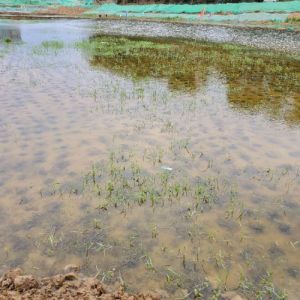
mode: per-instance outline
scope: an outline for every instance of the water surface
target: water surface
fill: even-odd
[[[299,59],[293,55],[220,45],[167,39],[124,38],[99,35],[99,25],[84,21],[13,22],[0,23],[0,36],[9,36],[11,42],[0,42],[0,212],[0,266],[2,270],[18,266],[29,272],[41,275],[54,274],[70,263],[79,264],[86,275],[97,275],[105,282],[118,285],[123,279],[130,290],[165,290],[169,299],[192,298],[198,291],[209,298],[223,289],[238,289],[253,300],[255,294],[266,298],[269,292],[275,300],[282,290],[292,299],[299,299],[300,259],[299,183],[300,153],[300,126]]]

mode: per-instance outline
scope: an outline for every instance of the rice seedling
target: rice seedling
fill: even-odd
[[[145,266],[147,270],[151,271],[155,271],[154,265],[153,265],[151,257],[147,255],[146,255],[143,257],[145,261]]]
[[[57,52],[61,50],[64,48],[64,44],[63,41],[50,40],[48,41],[43,41],[40,45],[32,47],[32,53],[36,55],[43,55],[52,53],[56,55],[59,53]]]
[[[243,276],[241,276],[240,284],[239,285],[239,289],[246,295],[252,298],[253,299],[262,300],[268,298],[278,300],[282,300],[287,299],[287,296],[284,291],[277,290],[274,285],[272,279],[272,274],[268,272],[265,275],[261,276],[260,280],[259,281],[255,283]]]
[[[46,49],[60,50],[61,49],[64,47],[64,43],[61,41],[52,40],[50,41],[43,41],[41,44],[42,47]]]

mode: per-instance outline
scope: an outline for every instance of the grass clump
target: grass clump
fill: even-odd
[[[152,41],[146,40],[134,40],[123,37],[107,36],[99,38],[93,38],[87,41],[83,41],[76,44],[77,47],[86,50],[89,54],[97,56],[99,55],[103,57],[112,58],[116,56],[134,56],[138,57],[141,52],[158,49],[160,50],[169,48],[171,46],[161,43],[159,44]]]
[[[246,278],[242,278],[240,282],[239,289],[241,291],[251,299],[262,300],[266,299],[279,300],[283,300],[287,299],[287,295],[282,291],[278,290],[274,285],[272,278],[272,274],[268,272],[265,275],[261,276],[259,280],[255,283],[251,281]]]
[[[213,205],[218,203],[219,197],[219,191],[218,182],[212,178],[204,178],[194,183],[194,178],[179,178],[168,171],[151,171],[144,168],[131,158],[125,153],[112,152],[109,161],[92,165],[91,169],[85,176],[83,181],[84,191],[89,192],[98,197],[101,209],[111,206],[119,206],[136,204],[141,205],[148,203],[153,207],[158,204],[162,205],[167,201],[178,201],[183,198],[190,201],[192,209],[199,211],[210,209]]]
[[[8,44],[12,43],[12,40],[9,38],[5,38],[4,41],[4,43]]]
[[[48,41],[44,41],[38,46],[33,47],[33,54],[40,55],[51,53],[57,54],[59,50],[60,50],[64,48],[64,44],[62,41],[50,40]]]

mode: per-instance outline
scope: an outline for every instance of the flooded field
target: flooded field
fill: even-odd
[[[224,290],[236,290],[249,299],[300,299],[300,117],[299,54],[274,52],[229,44],[217,44],[169,38],[146,38],[103,35],[108,33],[107,25],[82,21],[17,22],[1,20],[0,27],[0,236],[0,271],[21,266],[25,271],[43,276],[58,273],[65,264],[78,264],[86,275],[95,276],[112,285],[125,284],[129,290],[159,290],[169,299],[218,299]],[[124,26],[119,33],[127,32]]]

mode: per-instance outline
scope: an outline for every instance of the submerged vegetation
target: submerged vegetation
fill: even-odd
[[[62,41],[58,41],[52,40],[54,41],[43,41],[41,45],[43,47],[47,49],[53,49],[58,50],[63,48],[64,47],[64,43]]]
[[[261,112],[262,110],[276,118],[283,118],[291,123],[296,122],[300,119],[300,107],[297,95],[300,79],[300,58],[296,56],[277,53],[271,51],[261,50],[230,44],[217,44],[205,42],[197,42],[185,40],[167,39],[146,39],[135,37],[105,36],[96,36],[87,41],[80,42],[76,45],[85,50],[90,57],[91,65],[104,67],[124,76],[130,76],[135,80],[150,78],[162,78],[167,80],[171,89],[176,91],[194,91],[204,86],[212,72],[218,72],[223,78],[228,87],[228,101],[235,108]],[[290,98],[288,111],[286,107],[286,96]],[[273,101],[269,101],[272,94]],[[254,85],[256,90],[251,90]]]
[[[63,49],[64,48],[64,44],[63,41],[51,40],[47,41],[44,41],[38,46],[33,47],[33,52],[34,54],[41,55],[49,53],[53,53],[57,54],[59,50]]]
[[[9,38],[5,38],[4,40],[5,41],[3,42],[8,44],[12,42],[13,41]]]
[[[153,207],[157,205],[163,206],[166,201],[178,200],[184,198],[191,198],[195,201],[192,208],[188,208],[188,210],[196,209],[203,210],[210,207],[217,202],[220,184],[216,178],[202,178],[190,180],[179,178],[167,170],[162,169],[161,172],[152,174],[142,169],[136,162],[125,155],[116,155],[116,153],[111,153],[109,165],[93,165],[91,171],[85,176],[84,183],[84,188],[92,192],[101,199],[101,203],[99,207],[105,209],[109,206],[129,206],[136,203],[141,205],[147,202]],[[147,158],[154,163],[161,163],[160,160],[153,160],[149,157]]]
[[[85,268],[89,268],[91,258],[101,253],[105,256],[111,251],[121,252],[124,257],[119,266],[114,264],[114,268],[98,274],[104,282],[114,282],[118,277],[116,269],[126,272],[126,267],[143,265],[150,277],[157,276],[164,279],[164,289],[171,294],[178,290],[187,289],[179,295],[183,299],[220,299],[229,287],[228,279],[238,271],[234,265],[236,259],[240,268],[240,279],[235,285],[235,291],[249,299],[262,300],[266,299],[283,300],[288,296],[274,285],[271,273],[256,267],[260,262],[254,249],[248,254],[238,251],[238,255],[246,256],[241,260],[230,253],[235,238],[216,231],[214,222],[219,222],[219,227],[237,235],[241,245],[248,245],[248,228],[258,228],[257,222],[262,216],[241,199],[232,181],[222,175],[210,176],[203,171],[201,176],[192,177],[181,170],[175,170],[162,164],[170,153],[162,155],[147,155],[160,150],[148,149],[142,157],[131,151],[112,151],[108,159],[92,165],[90,170],[81,178],[81,182],[62,186],[55,182],[49,190],[41,192],[43,197],[67,197],[71,199],[93,199],[97,213],[91,213],[94,218],[90,230],[85,232],[84,237],[76,231],[70,235],[62,235],[53,230],[42,238],[38,245],[46,255],[53,256],[62,251],[70,254],[75,252],[86,257]],[[147,218],[142,226],[139,222],[132,225],[136,233],[132,232],[125,243],[112,239],[108,224],[107,214],[114,215],[113,211],[124,216],[131,213],[136,206],[151,209],[158,214],[158,219],[153,217],[151,224]],[[177,254],[164,236],[166,228],[170,226],[169,234],[175,230],[188,242],[188,248],[179,248]],[[164,266],[156,264],[158,253],[150,251],[151,239],[161,244],[159,251],[170,264]],[[176,222],[167,223],[159,219],[159,211],[168,212],[176,218]],[[210,268],[219,274],[218,283],[215,287],[207,278]],[[209,244],[210,253],[203,252],[203,244]],[[180,155],[184,155],[185,151],[183,147]],[[205,215],[209,216],[213,220],[206,219]],[[203,217],[207,224],[202,223]],[[214,219],[216,213],[218,218]]]
[[[283,300],[297,291],[299,278],[299,203],[300,173],[298,144],[300,117],[299,94],[299,57],[228,44],[218,44],[175,39],[153,39],[101,35],[78,42],[83,36],[76,31],[76,39],[67,45],[55,31],[44,40],[38,39],[33,47],[30,43],[16,46],[16,59],[5,59],[0,80],[0,99],[3,108],[0,112],[0,145],[2,150],[0,180],[1,210],[0,263],[11,268],[21,266],[27,271],[48,275],[61,269],[62,264],[78,264],[84,274],[100,279],[104,283],[125,286],[130,291],[159,289],[167,299],[226,299],[225,294],[239,295],[249,300]]]

